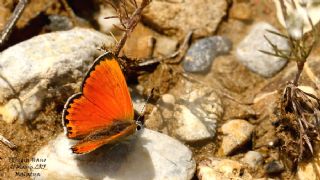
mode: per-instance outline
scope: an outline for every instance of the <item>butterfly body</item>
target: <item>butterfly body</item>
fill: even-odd
[[[62,117],[67,137],[71,139],[81,140],[78,143],[71,147],[72,151],[77,154],[81,154],[88,153],[106,144],[113,144],[136,132],[137,129],[141,129],[142,124],[139,122],[134,120],[134,112],[130,96],[125,79],[115,56],[111,53],[106,53],[96,59],[92,66],[87,73],[81,85],[81,92],[70,97],[65,104]]]

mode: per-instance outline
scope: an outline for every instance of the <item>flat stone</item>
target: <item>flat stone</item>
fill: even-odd
[[[268,55],[259,51],[260,50],[268,51],[269,52],[273,52],[272,47],[268,43],[268,41],[263,37],[265,36],[274,44],[278,46],[279,49],[285,50],[289,50],[289,46],[287,40],[281,37],[267,32],[267,30],[271,30],[276,32],[280,32],[269,24],[265,22],[260,22],[253,25],[253,26],[248,34],[238,45],[236,51],[236,55],[237,59],[249,69],[254,72],[264,77],[272,77],[278,72],[286,65],[287,61],[284,59],[277,57]]]
[[[66,16],[56,15],[51,15],[47,17],[49,18],[50,24],[47,26],[46,27],[48,30],[53,31],[69,30],[73,28],[73,23],[71,19]]]
[[[170,36],[174,36],[181,37],[186,35],[189,31],[193,30],[194,34],[194,37],[202,37],[212,35],[216,30],[222,18],[222,17],[226,15],[227,5],[227,1],[223,0],[196,0],[198,1],[188,0],[172,2],[171,0],[154,0],[150,5],[146,7],[144,11],[143,16],[144,23],[148,24],[163,33]],[[198,10],[195,14],[195,7]]]
[[[122,50],[125,56],[131,58],[135,58],[142,59],[151,58],[153,54],[153,50],[156,42],[155,36],[152,30],[146,27],[141,24],[138,24],[128,38]]]
[[[283,171],[284,171],[284,165],[279,161],[276,160],[269,162],[266,166],[265,168],[267,173],[269,174],[273,174],[280,173]]]
[[[216,129],[215,123],[217,123],[209,119],[207,121],[203,121],[199,119],[196,115],[192,113],[192,110],[183,105],[181,105],[177,107],[176,106],[174,116],[177,121],[176,124],[179,126],[174,130],[173,130],[178,139],[185,141],[194,141],[201,140],[214,137],[215,133],[215,127]]]
[[[75,83],[80,81],[95,58],[103,52],[97,50],[104,44],[106,48],[111,48],[114,43],[113,38],[91,29],[77,28],[67,31],[61,31],[39,35],[28,40],[15,45],[3,51],[0,55],[0,113],[6,122],[12,122],[15,120],[23,121],[33,119],[41,109],[44,102],[50,99],[56,100],[59,99],[65,99],[76,91],[80,85]]]
[[[163,132],[182,141],[188,142],[192,142],[211,139],[216,135],[216,123],[222,116],[223,110],[220,98],[217,95],[211,88],[200,84],[190,82],[182,79],[169,93],[162,96],[153,110],[146,120],[146,126],[155,130]]]
[[[233,150],[235,150],[246,144],[250,139],[251,141],[251,136],[253,132],[254,128],[255,127],[248,122],[244,120],[238,119],[234,119],[236,120],[231,120],[222,125],[221,130],[224,136],[223,135],[222,143],[220,148],[220,152],[224,155],[229,155],[235,151]]]
[[[247,164],[251,167],[253,168],[257,167],[257,166],[262,164],[263,158],[263,156],[258,152],[254,151],[250,151],[248,152],[247,152],[242,160],[242,162],[246,163]]]
[[[228,38],[221,36],[211,36],[213,37],[204,38],[195,42],[189,49],[186,54],[183,60],[183,67],[185,71],[190,72],[206,73],[209,70],[214,59],[219,55],[228,53],[231,49],[232,47],[232,43]]]
[[[35,179],[49,179],[51,178],[64,180],[65,179],[101,179],[105,180],[118,179],[137,179],[141,180],[158,179],[191,179],[195,171],[195,162],[192,158],[192,152],[185,146],[178,141],[165,135],[145,128],[141,133],[131,138],[126,142],[118,144],[111,149],[105,146],[91,153],[83,155],[74,155],[69,148],[75,142],[67,139],[65,135],[61,134],[54,140],[49,142],[49,144],[38,151],[34,158],[46,159],[46,169],[33,169],[33,173],[39,173],[42,175]],[[37,162],[31,162],[30,165],[35,166]]]
[[[170,105],[174,105],[176,100],[175,101],[175,97],[171,94],[165,94],[163,95],[162,95],[161,99],[163,103],[169,104]]]
[[[247,21],[252,19],[252,10],[249,3],[247,2],[235,2],[232,6],[230,10],[230,17],[236,19],[243,20],[247,20]]]
[[[197,177],[202,180],[225,180],[229,179],[240,180],[245,180],[252,179],[252,177],[244,167],[244,165],[236,161],[227,159],[211,158],[201,161],[197,167]]]

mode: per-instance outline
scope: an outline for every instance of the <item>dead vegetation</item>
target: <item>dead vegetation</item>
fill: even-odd
[[[288,33],[284,34],[271,31],[268,32],[287,39],[290,49],[289,51],[280,49],[266,37],[266,39],[273,49],[273,52],[260,51],[269,55],[283,58],[289,61],[295,61],[297,66],[297,72],[295,77],[292,81],[288,82],[284,89],[283,94],[280,100],[276,114],[277,118],[276,124],[277,128],[277,135],[280,140],[280,152],[284,152],[282,160],[283,159],[287,166],[295,173],[299,162],[307,160],[314,155],[315,144],[319,141],[320,133],[319,129],[320,117],[320,100],[316,95],[305,92],[299,88],[299,80],[305,64],[317,42],[318,42],[318,30],[313,24],[310,18],[308,20],[312,27],[312,31],[308,33],[304,32],[303,25],[299,30],[300,36],[296,37],[292,34],[289,25],[286,29]],[[291,18],[288,14],[283,0],[280,0],[283,16],[286,22]],[[296,7],[294,3],[292,7]]]

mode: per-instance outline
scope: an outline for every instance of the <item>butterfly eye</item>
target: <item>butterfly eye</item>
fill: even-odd
[[[141,121],[136,121],[136,130],[139,131],[142,129],[143,129],[143,125]]]
[[[137,125],[136,130],[139,131],[142,129],[141,125]]]

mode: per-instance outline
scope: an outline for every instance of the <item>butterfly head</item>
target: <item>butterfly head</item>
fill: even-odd
[[[136,123],[136,131],[140,131],[143,130],[144,126],[143,122],[140,120],[138,120],[134,123]]]

